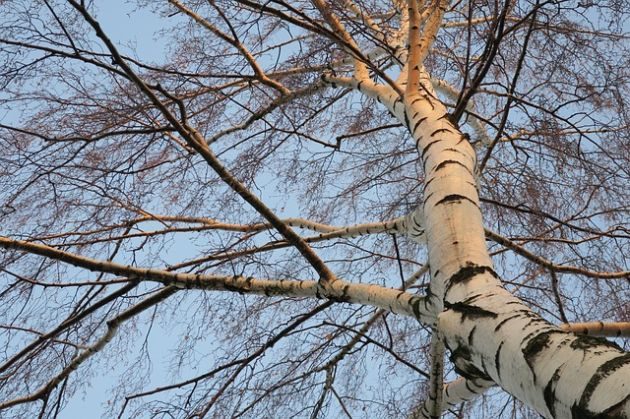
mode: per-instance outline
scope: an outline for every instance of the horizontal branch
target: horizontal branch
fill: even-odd
[[[604,337],[617,337],[630,338],[630,322],[605,322],[598,321],[594,322],[572,323],[560,325],[560,328],[566,331],[572,332],[577,334]]]
[[[86,231],[71,231],[38,237],[29,237],[29,241],[48,241],[52,239],[76,236],[84,237],[123,228],[127,229],[131,226],[152,221],[163,223],[170,222],[190,224],[200,224],[195,226],[181,227],[167,227],[159,230],[141,231],[78,241],[66,242],[59,244],[65,247],[72,246],[81,246],[132,238],[149,237],[173,233],[179,233],[198,232],[210,230],[217,230],[248,233],[255,233],[274,228],[270,223],[237,224],[220,222],[214,219],[203,217],[191,217],[152,215],[137,218],[124,222],[97,229]],[[407,217],[400,217],[389,221],[363,223],[346,226],[336,226],[317,222],[301,218],[286,218],[281,220],[286,224],[291,227],[309,230],[322,233],[318,236],[304,238],[307,242],[327,240],[338,238],[350,238],[372,234],[396,232],[405,233],[408,225]]]
[[[0,247],[7,249],[15,249],[46,257],[88,270],[124,276],[132,280],[140,280],[157,282],[179,288],[213,290],[272,296],[305,297],[324,298],[339,302],[358,303],[386,309],[392,312],[413,317],[426,324],[432,324],[436,318],[427,307],[427,301],[422,297],[398,290],[370,284],[355,284],[339,279],[331,283],[323,295],[317,281],[307,280],[259,279],[237,276],[193,274],[170,272],[165,270],[134,267],[82,256],[41,244],[10,239],[0,236]]]

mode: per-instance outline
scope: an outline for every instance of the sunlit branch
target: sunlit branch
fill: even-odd
[[[473,401],[478,397],[482,395],[496,383],[479,378],[471,380],[461,377],[453,381],[443,385],[442,394],[442,401],[444,409],[449,409],[454,408],[463,402],[469,402]],[[431,419],[440,416],[431,416],[428,409],[427,400],[416,407],[409,416],[409,419]]]
[[[366,304],[387,309],[393,312],[415,317],[425,323],[430,323],[434,315],[427,308],[425,299],[402,291],[369,284],[353,284],[339,279],[329,284],[329,294],[322,295],[317,281],[257,279],[240,276],[210,275],[180,273],[157,269],[138,268],[86,257],[40,244],[0,237],[0,247],[7,249],[17,249],[42,256],[85,269],[127,277],[131,280],[160,282],[165,285],[173,285],[179,288],[227,291],[251,294],[302,297],[329,298],[334,301]]]
[[[341,47],[345,49],[347,53],[354,57],[354,77],[358,80],[364,80],[369,78],[369,75],[367,67],[361,60],[354,56],[353,52],[360,49],[352,37],[345,28],[343,24],[332,11],[331,7],[327,4],[325,0],[312,0],[313,4],[317,8],[333,31],[341,41]],[[346,48],[347,45],[351,48]]]
[[[179,10],[187,15],[216,36],[235,47],[248,62],[260,82],[277,90],[283,95],[289,94],[290,92],[287,88],[277,81],[269,78],[260,66],[255,58],[239,40],[235,35],[231,37],[220,30],[215,26],[195,12],[185,6],[177,0],[167,0]]]
[[[409,20],[409,52],[407,66],[407,80],[406,91],[409,95],[421,91],[420,79],[423,68],[424,61],[427,56],[440,27],[446,6],[446,2],[442,0],[435,0],[421,13],[419,9],[417,0],[408,0]]]
[[[597,322],[571,323],[559,325],[563,330],[572,332],[577,334],[584,335],[607,337],[613,337],[630,338],[630,322],[603,322],[599,321]]]
[[[441,417],[444,407],[443,393],[444,367],[444,361],[445,347],[442,334],[438,329],[434,328],[431,336],[430,351],[431,362],[430,375],[428,385],[429,388],[427,398],[419,411],[422,415],[419,417],[428,419]],[[410,419],[415,419],[416,416],[412,415]]]

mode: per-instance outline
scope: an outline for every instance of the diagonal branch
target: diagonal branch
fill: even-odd
[[[412,94],[418,92],[421,88],[420,79],[423,63],[426,58],[440,27],[446,6],[446,2],[442,0],[435,0],[427,9],[420,13],[417,0],[408,0],[409,20],[409,50],[407,66],[407,79],[406,94]]]
[[[332,11],[330,6],[323,0],[312,0],[313,3],[330,26],[335,34],[342,42],[340,43],[342,48],[353,57],[354,65],[354,77],[358,80],[365,80],[369,78],[369,74],[366,64],[353,54],[353,51],[359,51],[360,49],[352,37],[345,28],[343,24]]]
[[[630,322],[605,322],[597,321],[595,322],[571,323],[559,325],[561,329],[572,332],[576,334],[605,337],[630,338]]]
[[[543,257],[537,255],[533,253],[503,236],[490,230],[486,229],[486,237],[497,243],[502,245],[527,259],[540,265],[552,271],[578,274],[594,278],[609,279],[630,279],[630,271],[608,272],[600,272],[578,267],[566,265],[559,265]]]
[[[218,37],[231,45],[237,49],[250,65],[257,79],[262,83],[275,89],[283,95],[289,94],[290,92],[287,88],[280,83],[269,78],[259,64],[256,59],[242,43],[238,39],[235,34],[231,37],[219,29],[201,16],[182,4],[179,0],[168,0],[172,5]]]
[[[126,310],[112,319],[107,321],[107,332],[102,336],[93,344],[74,357],[62,371],[38,389],[28,395],[20,397],[0,403],[0,410],[41,399],[45,399],[56,386],[64,380],[83,363],[95,354],[101,351],[113,338],[122,324],[128,320],[138,315],[147,309],[163,301],[175,293],[178,289],[172,286],[168,286],[137,304]]]
[[[421,323],[432,324],[435,319],[433,312],[429,310],[426,299],[403,291],[370,284],[356,284],[337,279],[331,283],[327,295],[321,295],[319,281],[272,279],[256,279],[251,277],[237,276],[193,274],[173,272],[157,269],[139,268],[91,258],[60,250],[46,245],[0,237],[0,247],[7,249],[17,249],[56,260],[89,270],[113,274],[126,277],[133,281],[152,281],[187,289],[198,289],[224,291],[271,296],[278,295],[293,297],[327,298],[333,301],[365,304],[386,309],[393,312],[417,318]]]
[[[495,385],[494,382],[479,378],[471,379],[460,377],[454,381],[444,384],[442,392],[442,402],[445,409],[454,408],[461,403],[473,400]],[[441,416],[429,416],[426,401],[416,407],[409,416],[410,419],[421,419],[438,418]]]
[[[306,242],[288,226],[279,219],[277,215],[226,169],[209,148],[206,141],[199,132],[174,116],[143,79],[139,77],[123,59],[114,45],[104,32],[99,24],[84,7],[83,3],[79,3],[75,0],[67,0],[76,9],[94,30],[124,71],[134,83],[148,98],[186,141],[208,164],[220,177],[223,181],[271,223],[302,255],[313,267],[320,276],[320,284],[323,290],[336,279],[333,273]]]

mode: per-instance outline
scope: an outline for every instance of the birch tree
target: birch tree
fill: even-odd
[[[96,376],[110,376],[103,417],[354,417],[475,417],[630,418],[630,313],[629,136],[630,58],[625,2],[520,1],[492,2],[321,0],[298,1],[212,0],[131,1],[119,4],[73,0],[0,1],[1,160],[0,173],[1,320],[0,417],[64,417],[64,408],[90,391]],[[151,46],[125,38],[124,21],[155,33]],[[166,353],[164,362],[155,362],[157,349]]]

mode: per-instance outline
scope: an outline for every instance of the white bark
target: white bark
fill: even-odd
[[[396,313],[414,317],[426,325],[435,323],[435,314],[427,308],[427,299],[403,291],[371,284],[356,284],[337,279],[331,284],[325,295],[321,294],[318,281],[306,280],[262,279],[240,276],[214,275],[181,273],[158,269],[150,269],[128,266],[78,255],[41,244],[10,239],[0,236],[0,247],[7,249],[18,249],[57,260],[92,271],[114,274],[126,277],[131,281],[151,281],[186,289],[199,289],[235,292],[271,296],[312,297],[329,299],[334,301],[370,305]]]
[[[462,376],[471,381],[495,382],[508,392],[546,417],[593,417],[601,415],[630,418],[630,356],[609,342],[574,336],[548,323],[502,287],[486,248],[484,231],[475,177],[476,155],[468,140],[450,120],[446,109],[424,85],[424,93],[408,94],[403,98],[387,87],[349,79],[339,80],[348,87],[353,87],[384,104],[409,130],[415,139],[425,172],[424,207],[413,212],[420,215],[417,225],[426,235],[432,277],[429,298],[432,311],[444,300],[446,310],[438,316],[438,327],[442,331],[453,362]]]
[[[471,380],[460,378],[452,382],[447,383],[443,386],[442,395],[442,402],[444,409],[454,408],[461,403],[473,400],[490,388],[496,384],[494,382],[478,378]],[[410,419],[430,418],[429,409],[429,400],[427,399],[416,408],[410,416]]]
[[[328,82],[356,89],[380,102],[402,123],[406,125],[416,142],[425,173],[423,207],[417,209],[406,219],[408,232],[422,231],[422,240],[427,242],[432,279],[428,297],[430,311],[435,311],[443,300],[447,310],[439,315],[438,326],[443,333],[453,361],[465,379],[495,383],[546,417],[592,417],[602,414],[630,418],[630,356],[609,342],[574,336],[547,322],[502,287],[487,250],[475,176],[476,155],[466,136],[450,121],[446,108],[432,93],[428,75],[422,74],[421,79],[422,90],[402,97],[388,86],[347,78],[323,79]]]
[[[546,417],[590,417],[600,414],[630,416],[630,356],[611,343],[573,335],[562,331],[541,318],[515,297],[502,288],[486,249],[485,238],[474,175],[476,155],[467,140],[450,121],[443,105],[428,95],[405,97],[405,114],[401,121],[405,121],[417,142],[425,172],[424,216],[432,278],[431,293],[437,298],[443,298],[446,310],[438,316],[438,327],[444,334],[446,343],[451,352],[451,359],[462,376],[471,379],[479,378],[493,381]]]
[[[571,323],[560,326],[563,330],[585,335],[607,337],[619,337],[630,338],[630,322],[613,322],[607,323],[599,321],[600,322]]]

